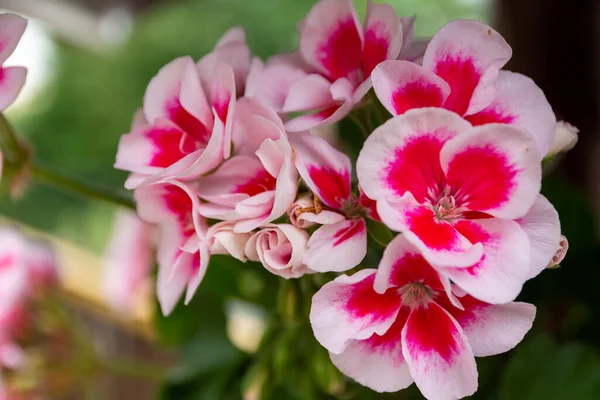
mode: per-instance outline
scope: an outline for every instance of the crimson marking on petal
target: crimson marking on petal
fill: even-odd
[[[462,220],[464,221],[458,221],[454,224],[457,231],[458,231],[473,244],[480,243],[484,244],[484,248],[488,248],[493,246],[497,238],[486,231],[478,224]],[[470,267],[461,270],[473,276],[477,275],[479,270],[485,266],[486,258],[486,254],[484,253],[481,259],[477,263]]]
[[[415,355],[425,353],[434,352],[438,354],[447,364],[451,364],[455,357],[461,349],[455,338],[460,334],[451,319],[440,306],[434,304],[427,307],[420,307],[412,311],[406,326],[406,338],[409,352]]]
[[[231,94],[227,91],[223,91],[221,92],[217,92],[218,94],[213,102],[213,106],[220,120],[224,123],[226,122],[229,110],[229,105],[231,98]]]
[[[427,247],[436,250],[453,250],[457,248],[459,244],[459,238],[458,233],[454,227],[449,223],[445,221],[437,221],[433,211],[424,207],[419,207],[408,211],[405,216],[407,224],[411,232],[417,236]]]
[[[446,81],[451,88],[451,92],[443,106],[447,109],[453,111],[460,115],[464,115],[466,113],[474,91],[479,83],[481,76],[481,72],[476,68],[472,58],[462,58],[459,56],[449,56],[437,62],[433,72]]]
[[[150,166],[166,168],[172,165],[183,158],[186,154],[182,152],[180,146],[182,135],[185,135],[180,130],[174,127],[170,128],[160,127],[153,127],[155,126],[149,128],[149,130],[146,134],[149,139],[154,143],[154,153],[149,163]]]
[[[401,307],[395,321],[383,335],[374,334],[364,342],[371,350],[371,351],[386,355],[386,357],[391,357],[394,366],[399,366],[404,364],[405,360],[402,354],[401,347],[401,333],[409,314],[409,309],[405,307]]]
[[[163,199],[167,208],[175,215],[182,229],[182,233],[184,237],[190,237],[195,231],[192,214],[193,212],[193,204],[188,194],[182,189],[174,185],[170,185],[164,188],[165,191],[163,195]]]
[[[12,255],[5,255],[1,257],[0,258],[0,269],[3,269],[13,265],[15,261],[15,257]]]
[[[319,192],[319,196],[324,203],[331,207],[341,208],[342,202],[350,197],[350,177],[348,171],[344,170],[340,171],[336,171],[330,168],[310,166],[308,172]]]
[[[394,290],[389,290],[382,294],[376,293],[373,287],[375,276],[374,274],[352,285],[348,292],[348,296],[342,306],[353,318],[362,318],[369,315],[375,321],[385,320],[398,311],[401,301],[400,294]]]
[[[371,199],[365,194],[361,191],[360,193],[359,200],[358,199],[359,204],[371,219],[381,222],[381,219],[379,215],[376,207],[377,203],[376,201]]]
[[[271,190],[274,190],[276,186],[276,178],[272,176],[265,170],[257,172],[257,175],[247,182],[239,185],[234,189],[234,193],[243,193],[252,196]]]
[[[475,114],[463,117],[468,121],[474,126],[478,126],[491,123],[501,123],[510,124],[514,122],[515,116],[503,113],[499,110],[491,108],[493,109],[485,109]]]
[[[456,194],[457,201],[468,201],[468,209],[483,211],[500,207],[507,202],[515,186],[515,178],[518,172],[510,163],[506,156],[491,146],[473,147],[465,149],[460,153],[456,154],[449,164],[446,177],[448,184]]]
[[[375,24],[365,34],[364,41],[363,56],[363,71],[364,77],[369,77],[372,71],[378,64],[387,59],[389,44],[388,38],[379,36],[377,34],[377,30],[381,27],[384,32],[386,28],[380,24]]]
[[[365,235],[365,224],[364,220],[360,219],[354,222],[353,224],[348,227],[343,228],[336,232],[333,238],[338,240],[333,243],[333,247],[336,247],[357,235]]]
[[[392,102],[396,115],[402,114],[410,109],[428,107],[437,107],[442,105],[444,100],[444,93],[439,87],[431,83],[422,81],[413,81],[415,82],[410,82],[393,92],[392,97]]]
[[[208,141],[210,135],[206,127],[183,107],[178,98],[173,98],[167,105],[167,112],[171,121],[172,121],[195,140],[200,143],[205,145]]]
[[[340,21],[338,25],[331,31],[326,42],[322,43],[319,48],[317,57],[327,71],[329,79],[333,81],[343,77],[347,78],[352,82],[357,81],[361,62],[361,56],[362,46],[361,39],[354,20],[351,14],[346,20]]]
[[[444,175],[439,160],[440,151],[446,139],[444,139],[444,132],[434,132],[430,135],[417,137],[407,141],[404,146],[396,149],[393,159],[384,170],[384,174],[385,184],[399,196],[402,196],[407,191],[411,193],[419,203],[428,198],[429,189],[434,187],[435,191],[444,186],[445,182]]]
[[[433,289],[443,291],[444,289],[438,274],[424,258],[421,254],[415,253],[405,253],[403,257],[397,260],[393,265],[390,278],[390,284],[396,287],[401,287],[408,284],[415,283],[422,283]]]
[[[440,298],[440,304],[448,311],[449,311],[463,329],[473,324],[480,322],[480,318],[477,314],[478,310],[484,309],[490,306],[489,304],[476,299],[468,294],[459,299],[465,310],[462,310],[452,305],[446,297],[442,296]]]

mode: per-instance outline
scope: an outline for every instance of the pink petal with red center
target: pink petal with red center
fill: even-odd
[[[531,329],[536,313],[536,308],[531,304],[515,302],[499,305],[492,305],[480,301],[467,295],[459,299],[465,310],[460,310],[450,305],[446,307],[462,328],[476,357],[484,357],[499,354],[509,351],[522,341],[526,333]]]
[[[559,215],[551,203],[544,196],[539,195],[528,213],[517,221],[529,238],[531,249],[531,264],[529,273],[526,279],[531,279],[543,271],[550,263],[556,251],[560,247],[561,233]]]
[[[378,293],[382,293],[391,288],[400,288],[410,283],[419,282],[434,290],[441,292],[445,291],[444,286],[437,271],[431,267],[415,247],[410,244],[402,234],[395,237],[388,245],[379,264],[374,284],[374,288]]]
[[[0,65],[3,64],[14,51],[27,27],[27,20],[24,18],[15,14],[9,13],[0,14]]]
[[[440,155],[441,164],[446,176],[446,180],[456,203],[473,211],[481,211],[500,218],[512,219],[523,216],[530,208],[538,195],[541,185],[541,170],[540,157],[535,144],[530,136],[511,126],[500,124],[490,124],[474,128],[445,143]]]
[[[513,51],[500,34],[487,25],[471,20],[457,20],[449,23],[440,29],[431,40],[424,55],[423,66],[432,71],[447,82],[451,89],[451,93],[446,102],[444,107],[461,115],[476,113],[484,108],[491,102],[495,93],[494,84],[498,76],[499,71],[511,57]]]
[[[255,98],[244,97],[237,101],[232,133],[233,150],[235,155],[246,154],[253,154],[258,150],[265,139],[269,139],[276,140],[280,138],[284,128],[283,123],[275,111],[270,107]],[[273,124],[271,125],[264,122],[265,119]]]
[[[436,303],[430,302],[427,306],[414,309],[411,313],[402,332],[402,350],[412,376],[421,392],[427,399],[437,400],[454,399],[465,397],[473,394],[477,388],[477,370],[473,353],[465,335],[459,325],[450,314]]]
[[[343,352],[353,339],[362,340],[369,338],[375,333],[381,335],[388,331],[396,319],[401,308],[401,297],[397,292],[391,291],[385,294],[379,294],[373,290],[376,269],[364,269],[351,276],[343,275],[326,284],[313,296],[310,314],[310,320],[315,337],[326,349],[335,354],[339,354]]]
[[[332,83],[320,74],[309,74],[297,80],[291,84],[283,105],[282,111],[286,113],[319,109],[329,107],[336,103],[332,96],[331,91]]]
[[[305,255],[304,261],[309,268],[315,271],[322,272],[327,272],[334,271],[339,272],[348,270],[356,266],[364,259],[367,249],[367,235],[366,226],[364,220],[360,219],[356,220],[344,220],[334,224],[322,226],[313,233],[309,239],[307,251]]]
[[[348,156],[332,147],[324,138],[307,134],[297,134],[290,137],[296,155],[295,164],[303,180],[310,189],[327,205],[334,208],[340,209],[351,196],[351,162]]]
[[[445,268],[437,267],[440,273],[447,276],[462,289],[477,299],[493,304],[499,304],[509,302],[515,299],[519,293],[530,272],[530,257],[531,249],[528,237],[516,221],[493,218],[475,220],[462,220],[455,224],[458,231],[473,243],[482,243],[484,254],[480,261],[468,268]]]
[[[393,7],[387,4],[378,4],[374,3],[370,0],[367,7],[367,14],[365,24],[363,55],[363,64],[362,66],[364,77],[368,77],[376,66],[383,61],[391,59],[395,59],[398,55],[402,46],[403,38],[403,32],[400,18],[397,15]]]
[[[290,132],[297,132],[309,130],[321,126],[331,125],[332,124],[340,121],[350,113],[354,105],[353,100],[348,100],[343,103],[334,105],[324,109],[316,113],[303,115],[292,119],[285,124],[286,130]]]
[[[458,231],[451,222],[438,219],[433,211],[428,207],[419,205],[409,193],[400,200],[392,203],[384,200],[378,201],[378,212],[382,220],[390,229],[401,232],[411,244],[415,246],[429,262],[435,265],[468,267],[479,261],[483,254],[483,245],[470,241]]]
[[[233,122],[234,111],[236,100],[234,73],[231,67],[226,64],[220,64],[215,71],[209,89],[213,112],[223,126],[223,158],[229,158],[231,149],[231,133]]]
[[[529,78],[523,75],[506,71],[500,71],[499,78],[495,85],[496,93],[491,103],[482,110],[475,114],[464,117],[475,126],[494,122],[511,124],[528,132],[533,136],[539,153],[542,156],[546,154],[552,145],[556,123],[556,118],[542,90]]]
[[[345,375],[353,379],[362,385],[378,392],[393,392],[409,387],[414,381],[402,353],[401,340],[401,332],[408,316],[408,308],[401,308],[392,326],[382,335],[373,334],[370,338],[363,340],[351,340],[341,354],[329,353],[333,364]]]
[[[23,67],[0,67],[0,111],[4,110],[14,102],[18,96],[22,87],[24,85],[27,73],[27,69]]]
[[[373,87],[378,98],[390,113],[394,115],[399,115],[413,108],[434,107],[439,107],[443,104],[450,92],[450,88],[446,82],[430,71],[411,62],[395,60],[381,63],[374,70],[372,76]]]
[[[178,274],[187,272],[189,276],[186,288],[185,305],[189,304],[202,281],[206,273],[209,263],[210,255],[205,235],[201,237],[193,235],[184,246],[184,250],[180,255],[181,260],[175,268],[179,269],[173,273]],[[204,230],[204,235],[206,234],[206,230]]]
[[[362,28],[351,0],[322,0],[313,7],[302,24],[300,35],[300,51],[306,61],[332,81],[343,77],[355,82],[359,79],[363,41]]]
[[[470,128],[470,124],[452,112],[435,108],[412,110],[391,119],[375,130],[366,140],[357,162],[357,171],[359,183],[367,196],[376,200],[384,198],[400,198],[407,192],[411,193],[419,203],[425,201],[432,191],[436,193],[443,188],[444,176],[439,161],[440,151],[444,143],[456,135]]]

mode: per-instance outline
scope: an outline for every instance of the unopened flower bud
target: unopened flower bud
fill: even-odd
[[[567,239],[563,234],[559,243],[559,247],[560,246],[557,250],[555,254],[547,267],[551,269],[554,268],[558,267],[559,265],[565,257],[568,250],[569,244]]]
[[[579,129],[575,127],[567,122],[563,121],[559,121],[556,125],[554,140],[551,147],[546,156],[546,158],[552,157],[559,153],[568,151],[574,147],[578,141],[578,137]]]

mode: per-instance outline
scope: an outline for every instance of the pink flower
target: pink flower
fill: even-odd
[[[107,300],[114,310],[126,314],[130,312],[143,287],[148,283],[154,262],[155,233],[153,227],[140,220],[136,215],[128,211],[119,211],[116,216],[112,237],[106,249],[105,264],[104,289]]]
[[[400,53],[403,43],[403,29],[402,22],[391,5],[369,2],[364,27],[359,20],[351,0],[322,0],[315,5],[300,25],[299,55],[283,59],[279,57],[273,61],[268,62],[262,74],[260,64],[248,80],[254,81],[247,95],[258,96],[283,113],[309,111],[318,112],[297,117],[287,123],[285,128],[291,131],[302,131],[324,124],[331,124],[344,118],[369,90],[371,86],[369,78],[374,67],[384,60],[395,59]]]
[[[27,26],[27,20],[15,14],[5,13],[7,14],[0,14],[0,112],[3,111],[14,102],[25,82],[27,73],[27,69],[23,67],[6,67],[2,66],[16,48]]]
[[[159,233],[157,253],[157,260],[159,266],[157,280],[157,295],[163,314],[167,315],[172,312],[182,294],[186,292],[185,303],[188,304],[201,282],[206,272],[210,257],[206,238],[207,230],[206,222],[198,212],[199,200],[192,187],[177,181],[170,181],[157,183],[140,187],[135,191],[135,198],[137,203],[139,216],[146,222],[157,224]]]
[[[178,58],[162,68],[149,84],[144,99],[143,118],[139,117],[131,132],[121,137],[115,167],[141,175],[144,179],[129,180],[125,185],[130,188],[168,178],[176,178],[183,180],[196,177],[217,167],[221,161],[230,156],[232,122],[237,94],[243,93],[250,57],[243,30],[235,27],[224,35],[214,50],[195,64],[190,57]]]
[[[248,258],[253,261],[260,261],[267,270],[274,274],[282,277],[286,279],[297,278],[311,271],[304,264],[303,259],[308,239],[308,233],[303,230],[289,224],[269,224],[254,234],[248,241],[245,247],[245,251]]]
[[[531,137],[517,128],[502,124],[490,124],[475,127],[453,112],[438,108],[408,110],[404,115],[393,118],[374,131],[366,141],[357,161],[359,183],[367,196],[377,201],[377,210],[383,222],[392,229],[400,232],[423,253],[424,258],[475,298],[491,303],[501,303],[514,300],[532,269],[532,246],[527,234],[515,220],[528,214],[538,196],[541,184],[540,156]],[[546,222],[551,225],[559,222],[555,220]],[[538,224],[539,229],[548,229]]]
[[[330,353],[333,363],[345,374],[377,392],[393,392],[408,387],[414,381],[427,399],[455,399],[471,395],[477,390],[477,371],[474,356],[490,356],[508,351],[521,341],[532,325],[536,307],[523,303],[491,305],[457,291],[458,298],[451,292],[452,288],[403,236],[399,235],[387,247],[378,269],[364,269],[351,276],[343,275],[322,287],[313,298],[310,319],[316,338]]]
[[[238,233],[249,232],[282,216],[295,199],[298,185],[298,175],[293,163],[293,153],[282,124],[272,109],[268,119],[262,114],[250,113],[237,124],[234,133],[234,156],[224,162],[212,173],[198,180],[198,195],[207,202],[200,205],[199,210],[202,215],[209,218],[236,222],[234,232]],[[246,102],[252,110],[258,104],[247,98]],[[269,112],[263,106],[261,112]]]
[[[351,189],[351,162],[348,156],[336,150],[321,137],[300,133],[290,136],[296,156],[295,164],[303,181],[320,200],[327,209],[317,214],[312,220],[324,225],[311,234],[304,260],[308,267],[315,271],[321,272],[334,271],[344,271],[354,267],[360,263],[366,255],[367,247],[367,232],[364,218],[365,210],[352,194]],[[320,220],[315,218],[326,212]],[[339,214],[335,219],[331,212]]]
[[[533,137],[540,156],[545,156],[553,141],[556,120],[552,109],[541,90],[531,79],[520,74],[500,70],[511,57],[511,48],[499,34],[488,26],[476,21],[460,20],[451,22],[439,30],[426,48],[422,67],[406,61],[386,61],[374,69],[372,76],[373,87],[382,104],[395,116],[414,108],[429,107],[442,107],[457,113],[476,126],[492,123],[506,123],[528,131]]]

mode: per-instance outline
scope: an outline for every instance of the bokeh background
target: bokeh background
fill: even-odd
[[[559,211],[564,232],[570,241],[570,251],[559,269],[545,271],[539,278],[527,283],[519,299],[536,304],[539,313],[532,331],[517,349],[505,355],[478,360],[481,387],[475,399],[600,399],[600,254],[598,220],[600,208],[600,170],[598,53],[600,49],[600,1],[586,0],[390,0],[401,16],[417,15],[416,35],[429,36],[451,19],[474,18],[488,22],[499,30],[513,47],[514,56],[507,68],[530,75],[544,90],[559,119],[567,120],[581,130],[578,146],[548,168],[542,191]],[[297,42],[296,23],[307,14],[314,0],[0,0],[0,8],[21,13],[32,18],[28,31],[9,64],[28,66],[31,76],[19,101],[7,113],[21,134],[29,138],[40,160],[107,186],[121,187],[126,175],[112,168],[120,135],[128,131],[132,116],[141,103],[146,84],[161,66],[178,56],[190,55],[196,59],[211,49],[225,30],[234,25],[244,26],[253,54],[265,58],[278,52],[293,50]],[[181,360],[181,365],[166,377],[158,396],[164,399],[238,399],[250,361],[247,352],[229,343],[225,322],[232,309],[247,307],[255,317],[274,303],[273,280],[259,272],[217,258],[218,268],[211,268],[193,304],[179,309],[167,320],[155,314],[153,339],[142,339],[146,344],[129,341],[124,346],[138,346],[139,352],[151,354],[154,342],[171,349],[167,358]],[[83,200],[35,183],[18,203],[4,196],[0,203],[0,214],[60,237],[101,255],[111,229],[114,206]],[[96,398],[153,398],[132,396],[122,384],[118,390],[105,383]],[[278,386],[272,399],[303,399],[312,397]],[[102,327],[90,324],[90,335],[105,336],[117,328],[109,323]],[[400,399],[421,398],[413,389],[380,398]],[[376,398],[372,393],[356,387],[350,391],[352,398]],[[366,0],[355,0],[358,9],[364,14]],[[240,306],[231,299],[252,300]],[[96,278],[85,284],[100,285]],[[305,385],[299,378],[292,386]]]

